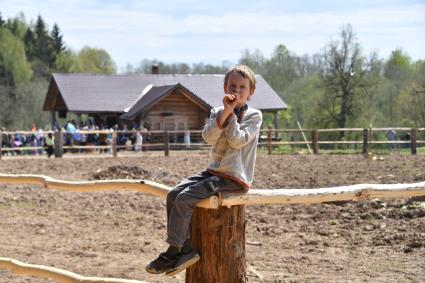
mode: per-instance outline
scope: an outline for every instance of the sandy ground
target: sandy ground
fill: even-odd
[[[377,200],[332,204],[247,206],[247,261],[249,282],[425,282],[425,209],[422,202],[412,202],[406,199],[392,200]],[[20,185],[0,185],[0,257],[10,257],[24,262],[52,266],[72,271],[87,276],[129,278],[154,282],[184,282],[184,272],[173,278],[147,274],[144,270],[145,265],[165,248],[165,203],[162,199],[133,192],[70,193],[46,190],[36,186]],[[297,155],[260,155],[257,160],[254,188],[311,188],[362,183],[388,183],[417,182],[425,180],[425,156],[408,156],[392,155],[384,156],[384,161],[373,161],[358,155],[321,155],[317,156]],[[170,157],[154,154],[118,158],[8,159],[0,161],[0,173],[27,173],[42,174],[66,180],[129,178],[144,178],[172,186],[184,177],[204,169],[207,164],[206,152],[185,154],[172,152]],[[21,276],[2,270],[0,274],[0,282],[20,283],[25,282],[52,282],[45,279]]]

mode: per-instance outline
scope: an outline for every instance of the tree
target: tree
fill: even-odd
[[[145,59],[140,62],[139,66],[134,66],[130,64],[127,65],[124,73],[130,74],[131,73],[135,73],[150,74],[152,69],[151,69],[153,65],[157,65],[161,74],[223,74],[230,68],[231,64],[227,61],[223,61],[221,65],[216,65],[200,63],[193,63],[191,67],[185,63],[174,63],[168,64],[155,59],[151,60],[149,59]]]
[[[224,61],[219,65],[205,64],[201,62],[202,63],[193,63],[191,73],[194,74],[223,74],[227,72],[232,64],[228,61]]]
[[[34,51],[34,56],[41,62],[36,62],[38,67],[37,71],[41,75],[45,77],[50,76],[48,68],[52,66],[54,62],[54,58],[53,41],[49,36],[46,27],[45,23],[41,16],[39,15],[36,22],[34,29],[35,38]],[[47,66],[47,74],[46,72],[46,68],[43,68],[42,64],[45,64]]]
[[[34,59],[35,55],[34,51],[35,39],[34,33],[32,32],[31,28],[27,28],[27,30],[25,33],[23,41],[24,41],[26,54],[28,60],[30,60],[30,61]]]
[[[425,61],[419,60],[412,67],[412,79],[402,90],[397,100],[396,108],[402,124],[406,126],[423,127],[425,124]]]
[[[394,80],[396,80],[405,79],[409,74],[411,66],[411,59],[407,53],[403,52],[403,50],[399,48],[393,51],[392,51],[390,56],[384,67],[384,76],[389,79]]]
[[[63,43],[63,37],[57,24],[55,23],[51,32],[51,37],[53,41],[53,48],[56,54],[55,55],[59,54],[67,49],[66,48],[64,41]]]
[[[23,39],[23,37],[27,28],[27,26],[24,14],[23,13],[19,13],[16,17],[12,19],[8,19],[5,25],[11,32],[14,35],[20,39]]]
[[[46,79],[39,77],[32,80],[24,84],[20,84],[16,89],[16,93],[19,100],[12,116],[13,120],[12,125],[15,128],[20,129],[24,129],[28,127],[34,122],[40,128],[47,129],[50,123],[50,113],[40,110],[42,109],[48,86],[48,82]]]
[[[266,71],[264,73],[265,78],[272,86],[281,96],[283,95],[285,90],[289,86],[291,82],[295,80],[299,77],[298,72],[296,69],[295,58],[296,56],[290,53],[286,46],[280,43],[275,49],[270,59],[265,64]]]
[[[67,51],[59,53],[56,57],[55,62],[53,68],[52,68],[54,72],[67,73],[76,73],[83,69],[82,68],[79,63],[78,55],[74,52],[71,50],[67,50]]]
[[[385,96],[387,100],[386,105],[385,114],[388,116],[390,125],[392,125],[397,118],[394,113],[395,113],[396,102],[399,96],[402,91],[407,85],[411,77],[411,60],[409,56],[400,49],[395,49],[391,54],[384,66],[384,76],[388,81],[389,88]]]
[[[5,29],[0,29],[0,65],[7,74],[3,73],[0,77],[3,81],[1,82],[13,86],[28,81],[32,75],[30,65],[27,61],[25,53],[24,46],[23,42],[17,38],[9,31]]]
[[[246,48],[243,52],[241,57],[239,61],[239,64],[243,64],[249,66],[255,73],[262,74],[264,70],[264,65],[266,61],[266,59],[260,49],[255,49],[252,53],[247,49]]]
[[[340,39],[332,42],[325,49],[323,56],[324,58],[324,68],[322,72],[322,84],[326,92],[321,101],[321,106],[325,108],[327,113],[339,128],[345,128],[349,118],[355,117],[355,98],[360,95],[365,93],[367,89],[367,83],[366,76],[367,72],[366,59],[362,56],[360,44],[357,41],[351,25],[347,24],[341,28],[340,35]],[[344,132],[341,131],[339,137],[341,140],[344,136]]]
[[[109,54],[103,49],[92,48],[88,47],[83,47],[78,54],[78,71],[81,72],[97,74],[116,74],[116,68],[115,64]]]
[[[0,13],[0,28],[2,28],[5,24],[5,22],[2,17],[1,12]]]
[[[7,127],[13,124],[15,116],[15,111],[18,106],[18,99],[16,89],[16,87],[29,81],[32,74],[30,65],[26,59],[24,47],[22,41],[17,38],[7,29],[0,29],[0,104],[1,108],[0,115],[0,123]]]

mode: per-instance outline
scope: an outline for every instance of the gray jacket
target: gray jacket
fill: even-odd
[[[238,123],[236,114],[233,114],[227,121],[225,128],[220,128],[217,123],[217,117],[223,111],[224,107],[219,107],[211,109],[211,115],[203,129],[202,136],[207,143],[213,145],[210,154],[211,162],[207,169],[213,174],[231,179],[241,184],[247,189],[251,186],[253,180],[256,155],[256,149],[259,137],[260,129],[262,122],[262,114],[259,110],[249,107],[244,113],[241,121]]]

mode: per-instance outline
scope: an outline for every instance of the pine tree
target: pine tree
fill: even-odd
[[[35,55],[34,52],[35,39],[34,34],[30,28],[28,28],[24,36],[24,40],[26,55],[29,61],[33,60]]]
[[[36,22],[34,30],[35,38],[35,42],[33,52],[34,50],[34,57],[39,60],[33,64],[34,70],[36,73],[47,78],[50,76],[50,72],[49,68],[53,66],[54,62],[54,57],[53,40],[49,35],[47,31],[45,23],[41,16],[39,15]]]
[[[63,37],[57,24],[55,23],[52,30],[51,35],[50,35],[53,40],[53,46],[54,50],[56,53],[56,55],[66,50],[65,44],[63,41]]]
[[[0,28],[2,28],[5,24],[5,22],[2,17],[1,12],[0,13]]]
[[[48,45],[48,35],[46,29],[46,27],[44,21],[40,15],[39,15],[37,19],[34,32],[35,34],[35,44],[34,48],[35,56],[40,59],[44,62],[46,62],[46,48]]]

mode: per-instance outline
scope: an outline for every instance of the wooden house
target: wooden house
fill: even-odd
[[[211,108],[222,105],[224,75],[161,75],[157,74],[147,75],[136,74],[126,75],[100,75],[78,74],[53,74],[49,86],[44,104],[43,110],[52,112],[52,123],[56,123],[56,113],[65,118],[67,113],[86,114],[93,117],[95,121],[101,122],[109,127],[118,124],[126,123],[145,126],[150,130],[196,130],[201,129],[209,115]],[[257,75],[256,91],[249,105],[265,112],[271,112],[275,114],[275,121],[277,124],[277,111],[283,110],[288,107],[262,77]]]

